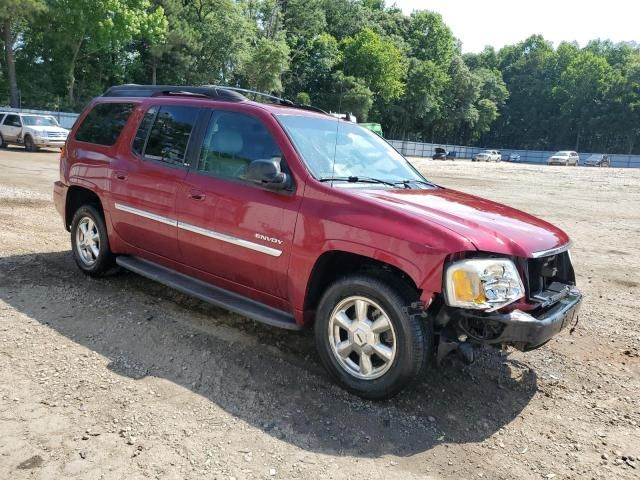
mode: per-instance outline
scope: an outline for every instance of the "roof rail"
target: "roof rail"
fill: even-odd
[[[218,86],[203,86],[199,87],[185,86],[151,85],[126,84],[109,88],[103,95],[105,97],[150,97],[164,95],[175,95],[198,96],[225,101],[240,102],[248,99],[244,95],[226,88]]]
[[[234,87],[212,85],[190,86],[149,85],[129,84],[114,86],[108,89],[103,95],[103,97],[151,97],[164,95],[168,96],[175,95],[202,97],[225,101],[238,102],[247,100],[246,93],[255,97],[262,97],[280,105],[312,111],[328,115],[327,112],[319,108],[309,105],[298,104],[290,100],[265,93],[257,91]]]
[[[234,92],[238,92],[240,94],[245,94],[254,95],[254,98],[259,96],[271,100],[275,103],[280,105],[312,111],[319,113],[327,114],[329,113],[317,107],[310,105],[296,103],[291,100],[280,97],[262,92],[236,87],[230,87],[228,86],[220,87],[213,85],[205,85],[202,87],[221,88]]]

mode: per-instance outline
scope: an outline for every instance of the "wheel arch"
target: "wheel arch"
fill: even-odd
[[[419,299],[422,292],[416,282],[408,272],[397,266],[372,257],[338,249],[323,252],[317,259],[311,270],[304,297],[303,307],[305,323],[311,323],[313,315],[323,294],[332,283],[340,278],[350,274],[359,273],[369,273],[377,275],[384,275],[396,288],[409,297]]]
[[[104,211],[100,197],[93,191],[82,186],[72,185],[68,190],[66,197],[65,210],[65,226],[69,231],[76,211],[84,205],[92,205],[97,208],[103,219],[105,219]]]

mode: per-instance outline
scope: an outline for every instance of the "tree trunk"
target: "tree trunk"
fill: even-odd
[[[68,99],[71,105],[74,103],[74,98],[75,74],[75,67],[84,35],[82,35],[81,39],[74,45],[73,50],[73,54],[71,59],[69,68],[68,73]]]
[[[10,106],[16,108],[20,106],[15,66],[15,61],[13,49],[13,41],[11,27],[11,23],[9,19],[5,19],[2,26],[4,37],[5,50],[6,64],[10,96]]]
[[[152,85],[156,85],[157,83],[157,59],[153,56],[152,55],[153,60],[152,61]]]

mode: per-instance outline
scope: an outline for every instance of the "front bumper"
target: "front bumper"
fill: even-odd
[[[34,139],[34,144],[38,147],[52,147],[61,148],[65,145],[66,139],[55,139],[39,138]]]
[[[533,314],[517,310],[507,313],[475,314],[466,310],[463,316],[468,320],[493,324],[496,335],[489,339],[483,339],[481,343],[501,345],[511,345],[523,351],[531,350],[541,346],[549,341],[554,336],[577,320],[582,300],[582,295],[578,289],[573,287],[565,296],[549,307]]]

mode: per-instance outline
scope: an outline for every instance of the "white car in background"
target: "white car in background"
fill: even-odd
[[[577,152],[573,151],[560,151],[549,157],[546,164],[551,165],[578,166],[579,160],[579,156]]]
[[[496,150],[484,150],[473,157],[472,161],[483,161],[487,162],[491,161],[500,162],[502,158],[502,156],[500,152]]]
[[[55,118],[51,116],[25,113],[3,112],[0,115],[0,147],[6,148],[10,144],[24,146],[27,151],[35,151],[39,148],[50,147],[61,148],[65,144],[69,131],[59,125]]]

